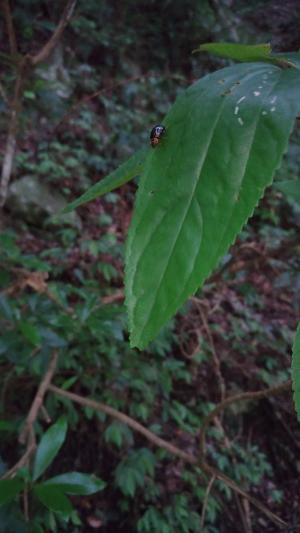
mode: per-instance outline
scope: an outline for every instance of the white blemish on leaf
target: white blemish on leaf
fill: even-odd
[[[262,89],[264,87],[262,86],[258,86],[259,89]]]
[[[276,107],[274,106],[269,110],[272,112],[274,112],[276,109]]]
[[[234,115],[237,115],[239,111],[239,106],[236,106],[234,110]]]
[[[261,94],[260,91],[255,91],[253,92],[254,96],[259,96]]]
[[[242,96],[237,102],[237,104],[241,103],[242,101],[246,99],[246,96]]]
[[[262,115],[267,115],[267,111],[262,111]]]
[[[238,117],[238,121],[240,125],[244,125],[244,122],[241,117]]]
[[[270,103],[273,104],[276,102],[277,98],[277,96],[275,96],[271,99]]]

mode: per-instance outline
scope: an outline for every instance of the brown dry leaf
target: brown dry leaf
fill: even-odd
[[[17,279],[6,291],[9,295],[18,292],[23,291],[27,288],[30,288],[36,292],[43,293],[47,292],[48,288],[46,281],[49,276],[48,272],[35,272],[27,271],[23,269],[14,269],[14,271],[17,275]]]
[[[32,288],[35,292],[42,293],[47,291],[47,285],[46,281],[50,275],[46,272],[29,272],[28,271],[27,276],[24,280],[25,286]]]

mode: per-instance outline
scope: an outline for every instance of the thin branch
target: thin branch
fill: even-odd
[[[201,304],[199,299],[196,304],[198,308],[204,328],[206,332],[210,347],[212,355],[215,373],[216,375],[219,387],[220,393],[221,402],[224,400],[226,391],[225,382],[221,371],[221,367],[220,363],[219,358],[216,351],[214,342],[205,314],[202,309]]]
[[[5,149],[2,167],[0,190],[0,206],[3,206],[6,200],[8,187],[11,175],[15,152],[19,115],[21,110],[22,92],[23,88],[24,76],[27,64],[27,59],[23,58],[19,67],[15,83],[14,94],[11,106],[10,118]]]
[[[35,66],[40,63],[46,60],[54,49],[58,43],[61,38],[65,28],[69,22],[73,14],[77,0],[68,0],[67,4],[64,10],[61,18],[53,34],[49,40],[38,53],[31,57],[31,62],[33,66]]]
[[[251,512],[250,508],[249,501],[245,499],[242,499],[242,505],[244,509],[245,524],[245,528],[247,532],[248,533],[252,533],[253,531],[251,520]]]
[[[216,469],[205,461],[206,448],[205,439],[207,429],[210,422],[214,421],[221,427],[224,434],[224,445],[230,450],[230,443],[226,436],[224,429],[220,423],[219,414],[220,416],[226,406],[237,401],[263,398],[277,394],[291,387],[291,381],[281,384],[281,385],[255,392],[248,392],[239,394],[228,398],[216,406],[216,407],[205,419],[200,432],[200,461],[202,468],[207,474],[214,475],[218,479],[223,482],[235,492],[237,499],[238,495],[245,501],[252,503],[254,505],[267,515],[272,521],[276,521],[274,518],[278,519],[267,507],[251,497],[248,493],[243,490],[232,480],[221,472]],[[280,518],[278,523],[284,524],[283,523]],[[235,459],[233,456],[233,462],[235,465]],[[244,513],[241,517],[244,518]]]
[[[36,444],[35,441],[31,441],[33,442],[28,443],[25,453],[23,455],[15,465],[9,470],[5,472],[1,479],[7,479],[11,478],[15,475],[17,471],[24,467],[28,462],[30,458],[34,452],[36,448]]]
[[[17,49],[17,43],[15,31],[13,21],[10,5],[9,0],[2,0],[2,9],[5,21],[8,37],[9,41],[10,53],[12,55],[16,55],[18,50]]]
[[[230,488],[238,494],[249,501],[253,505],[268,517],[270,520],[278,525],[287,527],[289,525],[279,517],[277,516],[271,511],[263,504],[240,488],[233,480],[212,466],[205,462],[201,463],[199,463],[201,469],[209,475],[211,476],[215,475],[218,480],[222,481]]]
[[[5,479],[12,478],[18,471],[18,470],[27,465],[36,448],[36,442],[34,430],[34,423],[38,415],[40,409],[42,409],[44,396],[48,389],[55,371],[57,363],[58,354],[55,350],[52,355],[47,369],[41,381],[28,414],[23,428],[20,434],[19,439],[20,443],[25,444],[27,441],[26,449],[23,455],[16,464],[1,477],[1,479]],[[26,496],[25,496],[24,505],[26,504]]]
[[[234,403],[242,401],[251,400],[257,400],[279,394],[286,391],[291,389],[292,381],[288,380],[282,384],[271,387],[260,391],[248,392],[241,393],[233,396],[229,397],[222,402],[217,405],[209,414],[204,421],[200,434],[200,457],[204,457],[206,452],[206,433],[209,426],[212,421],[228,406]]]
[[[2,207],[6,200],[9,182],[11,176],[16,146],[16,139],[18,127],[18,120],[21,109],[23,86],[29,69],[36,66],[41,62],[46,60],[59,41],[67,24],[71,18],[76,4],[76,0],[68,0],[67,4],[64,10],[61,18],[51,38],[37,54],[23,56],[19,63],[15,85],[13,100],[11,106],[11,112],[5,149],[2,167],[0,190],[0,206]],[[10,7],[8,0],[2,0],[2,5],[4,12],[9,38],[11,53],[13,56],[17,51],[17,47]]]
[[[215,475],[212,475],[212,476],[207,486],[207,487],[204,500],[203,503],[201,517],[200,525],[200,529],[199,533],[204,533],[205,519],[209,496],[216,478]]]
[[[219,417],[217,415],[214,419],[215,426],[219,429],[223,437],[223,441],[221,445],[224,446],[230,455],[232,460],[233,468],[236,468],[237,464],[236,458],[232,452],[231,442],[227,436],[225,430]],[[247,502],[249,507],[249,501],[244,498],[241,498],[235,491],[235,498],[237,506],[241,519],[245,533],[250,533],[248,525],[242,504],[242,502]]]
[[[29,433],[33,428],[34,423],[43,404],[44,396],[48,389],[57,366],[58,352],[54,351],[50,360],[48,368],[39,386],[26,419],[24,426],[20,434],[19,438],[19,442],[23,444],[26,442],[27,437]]]
[[[4,102],[8,107],[9,105],[9,100],[6,93],[5,89],[1,81],[0,82],[0,95],[2,98]]]
[[[44,405],[41,405],[41,413],[46,423],[49,424],[53,421],[52,420]]]
[[[103,412],[125,424],[145,437],[151,442],[157,446],[165,449],[174,455],[178,456],[186,462],[193,464],[197,464],[197,458],[179,449],[172,444],[159,437],[150,431],[141,424],[125,414],[107,405],[88,398],[85,398],[76,394],[59,388],[51,384],[49,390],[60,396],[68,398],[70,400],[83,406],[87,406],[97,411]]]
[[[233,490],[245,498],[263,513],[272,521],[278,525],[283,526],[287,526],[287,524],[273,513],[264,505],[260,503],[257,499],[249,495],[232,480],[219,471],[202,460],[193,455],[183,451],[174,445],[156,435],[139,423],[127,415],[103,403],[83,397],[50,384],[48,389],[58,395],[66,398],[85,407],[89,407],[97,411],[103,412],[108,415],[118,420],[144,436],[148,440],[157,446],[164,449],[188,463],[199,467],[205,473],[222,481]]]

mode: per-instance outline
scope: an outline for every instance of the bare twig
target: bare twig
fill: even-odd
[[[244,509],[245,523],[245,527],[247,531],[247,533],[251,533],[253,532],[251,520],[251,512],[250,508],[249,501],[245,499],[242,499],[242,505]]]
[[[242,531],[245,533],[250,533],[249,530],[246,520],[246,518],[242,503],[243,501],[247,501],[246,500],[242,498],[237,494],[235,492],[235,499],[237,507],[240,517],[241,521],[240,526],[241,533]]]
[[[240,502],[239,497],[241,497],[242,503],[247,502],[249,505],[249,502],[253,504],[257,507],[257,502],[252,501],[251,496],[243,490],[241,492],[239,487],[229,478],[208,464],[205,460],[206,447],[205,444],[205,434],[208,426],[207,423],[207,419],[210,418],[210,421],[214,421],[224,435],[224,446],[230,451],[231,445],[229,440],[227,437],[223,427],[220,421],[219,415],[223,412],[224,406],[224,404],[234,403],[224,400],[208,415],[204,422],[200,435],[200,462],[204,471],[205,471],[211,475],[215,474],[216,478],[223,482],[232,489],[235,493],[238,507],[244,527],[245,532],[249,533],[252,530],[248,528],[251,523],[246,520],[250,517],[250,513],[246,516]],[[246,400],[253,399],[254,394],[256,399],[264,398],[268,396],[274,395],[291,386],[291,382],[287,382],[280,386],[252,393],[244,393],[227,399],[232,401],[234,397],[236,402],[238,396],[240,400]],[[268,515],[269,511],[263,504],[263,509],[259,509]],[[232,458],[233,464],[237,464],[234,455]],[[204,436],[204,443],[203,445],[202,436]],[[274,521],[271,516],[268,517]],[[245,510],[248,508],[244,505]],[[235,484],[233,488],[232,482]],[[217,412],[217,407],[219,408]]]
[[[23,86],[29,70],[47,59],[61,38],[62,34],[72,15],[76,4],[76,0],[68,0],[67,4],[64,10],[61,18],[51,38],[37,54],[24,56],[19,60],[18,65],[13,98],[12,102],[6,144],[3,161],[2,168],[0,190],[0,206],[3,206],[6,200],[9,182],[11,176],[16,146],[16,140],[18,128],[18,121],[22,102]],[[2,0],[2,7],[3,8],[10,45],[11,55],[17,54],[17,45],[10,7],[8,0]]]
[[[151,442],[157,446],[165,449],[170,452],[170,453],[179,457],[185,461],[193,464],[197,463],[197,458],[179,449],[172,444],[159,437],[150,431],[141,424],[125,414],[107,405],[88,398],[85,398],[76,394],[59,388],[51,384],[48,389],[60,396],[68,398],[70,400],[83,406],[87,406],[97,411],[103,412],[125,424],[145,437]]]
[[[26,442],[28,434],[33,428],[34,423],[42,406],[45,394],[50,384],[56,368],[58,356],[58,352],[54,351],[50,360],[48,368],[39,386],[26,419],[24,426],[20,434],[19,439],[20,443],[24,444]]]
[[[68,0],[67,4],[64,10],[61,18],[53,34],[49,40],[38,53],[31,57],[31,62],[33,66],[35,66],[40,63],[46,60],[54,49],[58,43],[61,38],[65,28],[69,22],[73,14],[77,0]]]
[[[22,87],[23,66],[21,63],[16,79],[13,98],[11,108],[9,124],[1,174],[0,195],[0,206],[4,205],[7,193],[8,184],[10,179],[14,157],[15,152],[18,117],[20,110],[20,106]],[[2,0],[1,4],[6,26],[9,41],[10,53],[12,57],[17,54],[17,44],[16,37],[9,0]],[[1,90],[2,98],[5,94],[4,90]]]
[[[199,533],[204,533],[205,519],[209,496],[216,478],[214,474],[213,474],[207,486],[207,487],[204,500],[203,503],[201,517],[200,525],[200,529]]]
[[[225,430],[219,417],[217,415],[214,419],[214,423],[215,425],[221,433],[223,438],[222,439],[222,446],[227,450],[231,457],[232,461],[234,467],[236,467],[237,462],[235,457],[232,452],[231,443],[225,432]],[[247,522],[246,517],[242,503],[246,501],[249,506],[249,501],[239,495],[235,491],[235,498],[238,510],[241,518],[241,522],[243,526],[244,533],[250,533]]]
[[[42,415],[44,419],[47,424],[50,424],[52,420],[49,414],[44,405],[41,405],[41,409],[40,410]]]
[[[230,488],[238,494],[249,501],[253,505],[263,513],[273,522],[281,526],[287,526],[288,524],[272,512],[264,505],[255,498],[247,493],[238,485],[230,478],[212,466],[205,462],[203,463],[200,462],[200,468],[210,476],[215,475],[215,477],[226,484]]]
[[[206,433],[210,423],[214,420],[218,420],[220,415],[227,406],[240,401],[253,400],[257,400],[279,394],[287,390],[291,389],[292,382],[290,380],[282,384],[260,391],[246,392],[232,396],[224,400],[213,409],[205,419],[200,432],[200,462],[204,471],[212,475],[215,474],[216,478],[223,481],[238,494],[242,497],[242,500],[249,502],[257,506],[257,500],[255,504],[247,493],[246,497],[244,491],[240,492],[240,487],[234,483],[234,488],[232,485],[232,480],[205,462],[206,448]],[[245,524],[247,531],[251,531],[250,511],[248,509],[247,519],[249,520]],[[264,505],[263,508],[266,515],[270,512]],[[248,508],[244,505],[245,510]]]
[[[232,451],[231,443],[227,435],[220,419],[217,415],[214,419],[214,422],[216,426],[222,434],[223,438],[222,446],[227,450],[231,457],[234,468],[236,467],[237,463],[236,459]],[[245,533],[251,533],[249,530],[246,514],[245,514],[243,505],[242,504],[247,501],[249,507],[249,501],[244,498],[242,498],[235,492],[235,498],[237,506],[241,519],[244,530]]]
[[[171,443],[159,437],[139,423],[127,415],[107,405],[88,398],[83,397],[50,384],[48,389],[57,394],[83,406],[89,407],[97,411],[103,412],[125,424],[142,435],[155,445],[166,450],[173,455],[178,457],[188,463],[199,467],[203,472],[211,477],[213,476],[222,481],[233,490],[245,498],[263,513],[272,521],[281,526],[287,526],[287,524],[273,513],[264,505],[241,489],[236,483],[221,472],[208,464],[204,460],[200,459],[193,455],[183,451]]]
[[[214,420],[216,428],[219,430],[222,435],[223,443],[222,443],[226,450],[227,449],[229,452],[231,448],[231,443],[228,437],[225,432],[223,425],[219,417],[215,417]]]
[[[6,26],[9,41],[10,53],[12,55],[16,55],[17,53],[17,43],[15,31],[13,21],[10,5],[9,0],[2,0],[1,4]]]
[[[251,400],[257,400],[268,397],[276,395],[291,389],[292,381],[288,380],[282,384],[271,387],[260,391],[248,392],[241,393],[227,398],[222,402],[217,405],[209,414],[204,421],[200,434],[200,457],[204,457],[206,452],[206,432],[211,422],[228,406],[234,403],[242,401]]]
[[[0,82],[0,95],[2,98],[4,102],[8,107],[9,104],[9,100],[3,85],[1,81]]]
[[[199,312],[209,343],[212,355],[215,373],[217,378],[218,383],[220,392],[220,396],[221,402],[224,400],[226,391],[225,383],[224,379],[222,375],[220,362],[215,347],[213,338],[206,318],[205,314],[202,309],[200,300],[198,300],[196,304],[198,308]]]
[[[48,368],[39,386],[26,419],[26,421],[19,437],[19,441],[23,444],[27,443],[25,451],[23,455],[15,465],[3,475],[1,479],[7,479],[12,477],[16,474],[18,470],[27,465],[36,448],[36,442],[34,430],[34,424],[39,412],[43,405],[43,401],[45,394],[47,391],[56,368],[58,354],[55,350],[52,355]],[[26,496],[24,496],[24,507],[26,504]]]
[[[15,475],[17,471],[24,467],[28,462],[30,458],[34,452],[36,448],[36,444],[34,439],[31,442],[27,444],[26,450],[22,457],[19,460],[10,470],[6,471],[4,475],[0,478],[3,479],[7,479],[11,478]]]
[[[25,71],[27,62],[25,58],[20,65],[15,84],[13,100],[11,106],[10,118],[5,149],[2,167],[0,191],[0,206],[4,205],[6,199],[8,186],[11,175],[15,152],[17,131],[18,127],[18,120],[21,108],[22,92]]]

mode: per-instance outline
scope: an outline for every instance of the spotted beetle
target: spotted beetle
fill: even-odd
[[[160,143],[162,137],[165,133],[166,132],[166,128],[162,125],[160,125],[158,124],[153,127],[150,134],[150,143],[153,149],[154,148]]]

